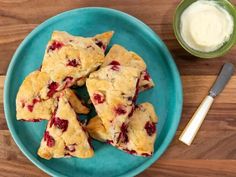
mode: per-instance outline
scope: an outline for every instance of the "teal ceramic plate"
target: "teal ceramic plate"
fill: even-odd
[[[8,126],[15,141],[21,150],[34,164],[47,173],[53,176],[109,177],[120,176],[133,176],[139,173],[148,167],[162,155],[171,141],[177,129],[180,118],[182,107],[182,88],[179,74],[175,64],[167,48],[157,35],[147,26],[143,23],[135,18],[122,12],[110,9],[102,8],[83,8],[69,11],[58,15],[41,24],[28,35],[16,51],[9,66],[6,78],[4,90],[4,102],[5,114]],[[95,155],[93,158],[87,159],[69,158],[46,160],[39,158],[36,153],[45,129],[46,121],[35,123],[16,121],[15,101],[17,92],[24,78],[32,71],[36,70],[40,66],[44,54],[44,50],[53,30],[64,30],[74,35],[91,36],[109,30],[114,30],[115,34],[111,42],[110,46],[115,43],[123,45],[128,49],[136,52],[144,58],[151,76],[156,84],[154,88],[140,94],[138,100],[139,103],[147,101],[152,102],[159,117],[159,121],[157,126],[158,130],[157,140],[155,144],[155,152],[151,158],[138,157],[130,155],[108,145],[94,141]],[[87,95],[83,91],[82,96]]]

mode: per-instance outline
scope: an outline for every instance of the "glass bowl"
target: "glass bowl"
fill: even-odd
[[[174,17],[173,26],[174,32],[177,39],[181,46],[187,51],[193,55],[200,58],[213,58],[221,56],[225,54],[233,47],[236,42],[236,26],[235,28],[236,22],[236,10],[234,5],[232,4],[227,0],[213,0],[222,7],[233,17],[234,27],[234,28],[229,40],[224,43],[220,48],[214,51],[208,52],[203,52],[195,50],[189,47],[188,45],[183,39],[180,33],[180,18],[185,9],[193,3],[197,1],[198,0],[182,0],[180,4],[177,6]]]

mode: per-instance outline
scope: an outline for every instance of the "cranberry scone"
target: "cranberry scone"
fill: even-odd
[[[123,136],[127,136],[127,137],[126,141],[123,141],[118,148],[127,152],[131,154],[142,156],[150,156],[153,154],[154,150],[154,145],[156,138],[156,126],[158,119],[152,104],[146,102],[141,104],[136,107],[132,117],[131,117],[129,122],[127,125],[123,125]]]
[[[121,130],[121,126],[132,114],[137,93],[138,82],[140,75],[140,71],[135,68],[122,66],[108,65],[110,66],[103,67],[96,71],[90,74],[89,78],[87,79],[86,84],[90,98],[96,110],[98,115],[102,120],[104,126],[108,132],[109,140],[112,140],[118,144],[122,137],[119,136]]]
[[[82,125],[77,119],[76,113],[71,106],[69,102],[63,94],[58,97],[57,106],[52,117],[48,123],[47,127],[38,150],[38,155],[41,157],[46,159],[57,158],[72,156],[82,158],[88,158],[93,156],[94,154],[93,148],[91,147],[89,137]]]
[[[53,81],[59,85],[58,89],[60,90],[71,86],[75,84],[82,86],[85,82],[85,80],[89,73],[97,69],[97,67],[101,65],[104,61],[104,53],[107,46],[113,34],[112,31],[97,35],[91,38],[86,38],[78,36],[72,36],[66,32],[60,31],[54,31],[50,40],[46,48],[41,70],[42,71],[48,73]]]
[[[112,65],[117,66],[122,65],[120,66],[124,66],[133,67],[139,69],[141,73],[139,84],[139,91],[143,91],[153,87],[154,85],[154,84],[150,76],[147,71],[146,65],[144,61],[140,56],[135,53],[131,51],[126,50],[125,48],[119,45],[116,44],[112,46],[105,58],[104,62],[102,66]]]
[[[135,155],[144,156],[151,156],[154,150],[154,145],[156,137],[156,124],[158,119],[156,115],[153,107],[152,104],[146,102],[141,104],[137,106],[136,107],[133,114],[129,119],[129,123],[127,124],[123,123],[121,127],[122,131],[122,132],[121,136],[126,137],[122,139],[125,140],[117,146],[116,144],[116,147],[128,153]],[[91,137],[100,141],[105,142],[106,142],[113,145],[112,141],[108,140],[108,134],[103,124],[101,119],[97,116],[90,120],[86,128],[87,128],[88,131]]]
[[[34,71],[27,76],[20,87],[16,99],[16,109],[17,113],[16,116],[18,120],[33,121],[38,121],[42,119],[50,120],[51,116],[55,109],[55,100],[59,92],[57,92],[57,85],[52,81],[47,73],[38,71]],[[71,104],[77,113],[87,114],[90,110],[82,104],[81,100],[77,97],[73,91],[69,89],[64,89],[66,90],[61,91],[69,100]]]

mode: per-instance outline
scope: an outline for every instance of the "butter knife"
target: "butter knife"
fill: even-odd
[[[220,73],[209,92],[208,96],[206,96],[198,108],[189,122],[182,133],[179,138],[179,140],[188,145],[192,145],[191,144],[199,129],[209,110],[213,102],[215,97],[220,94],[230,79],[234,72],[234,65],[231,63],[225,63],[222,68]]]

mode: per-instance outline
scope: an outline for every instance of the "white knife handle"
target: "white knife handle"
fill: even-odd
[[[200,127],[211,106],[214,100],[214,98],[208,95],[202,102],[198,108],[189,122],[182,133],[179,138],[179,140],[188,145],[190,145],[192,142]]]

